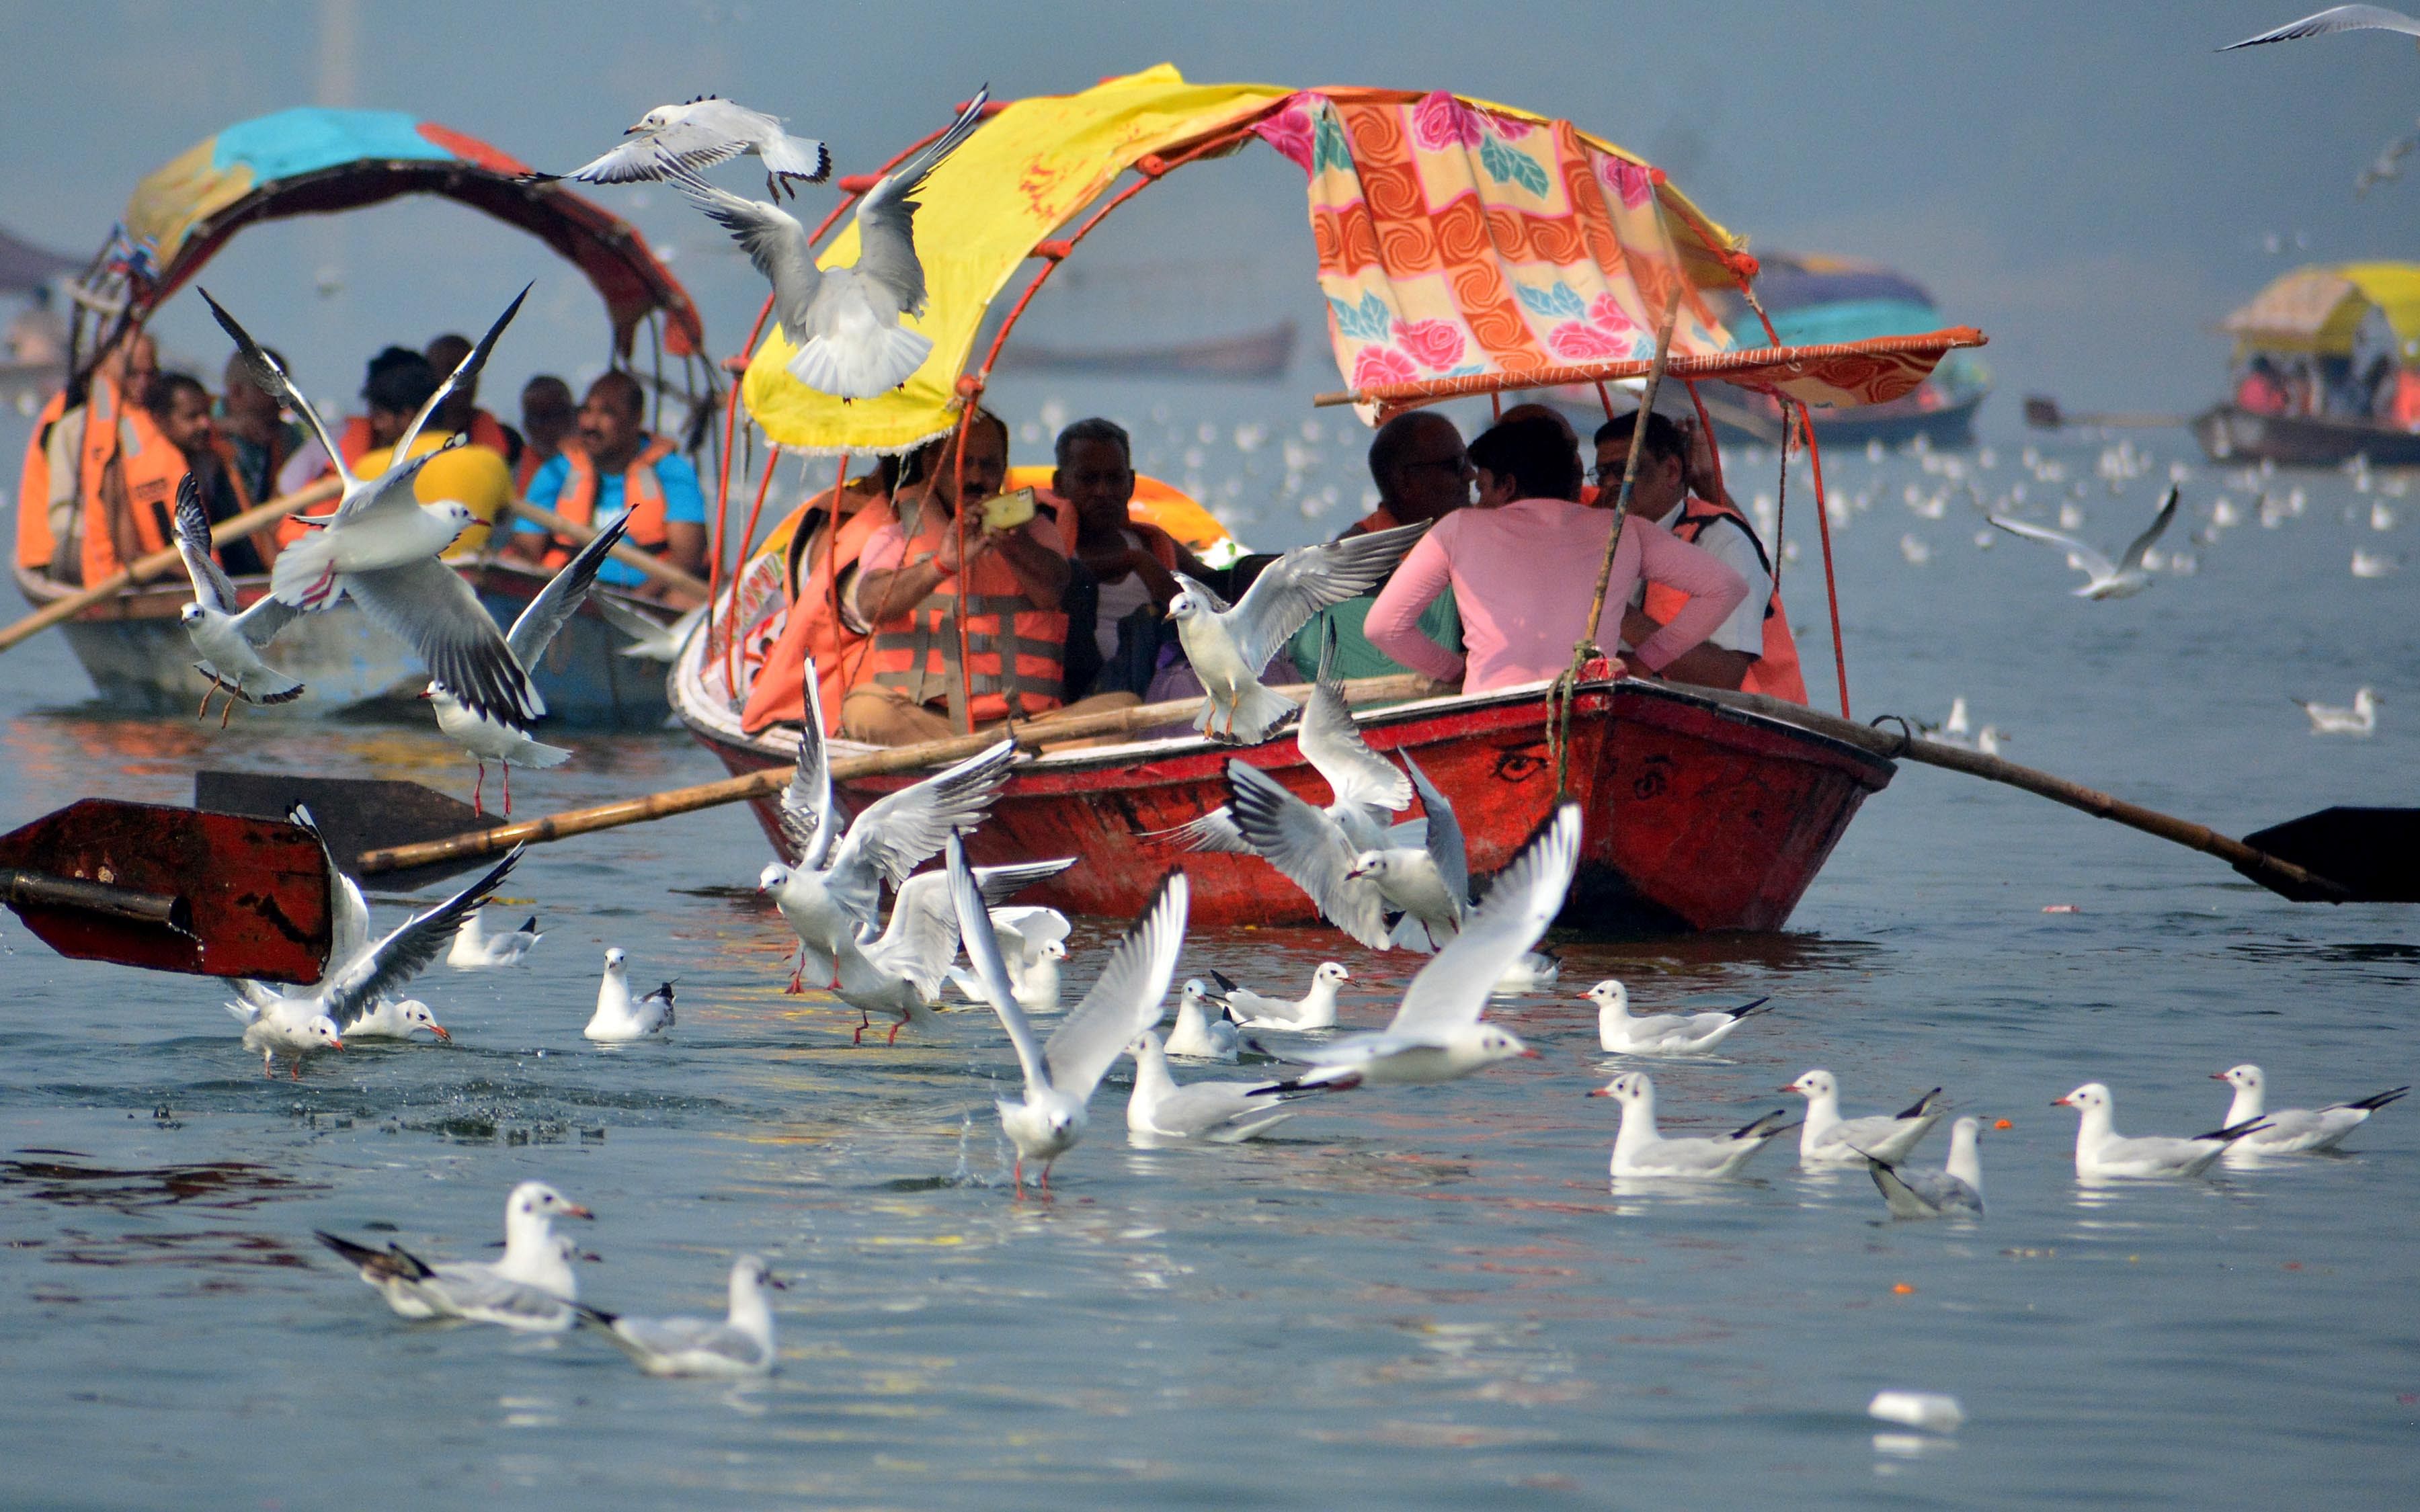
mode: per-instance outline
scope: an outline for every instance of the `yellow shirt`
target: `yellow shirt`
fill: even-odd
[[[447,561],[463,561],[478,556],[488,539],[491,526],[514,494],[511,472],[504,457],[489,447],[467,443],[425,465],[413,481],[415,497],[423,504],[451,500],[467,505],[481,522],[467,528],[443,555]],[[353,470],[355,476],[365,479],[382,475],[390,466],[392,448],[381,447],[365,454]],[[443,444],[453,433],[428,430],[414,439],[411,455],[420,456]]]

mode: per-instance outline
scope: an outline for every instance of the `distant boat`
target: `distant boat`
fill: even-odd
[[[1005,345],[995,366],[1002,370],[1045,371],[1141,377],[1187,377],[1249,381],[1280,378],[1290,366],[1297,334],[1295,324],[1289,320],[1263,330],[1202,341],[1127,349],[1056,348],[1016,340]]]
[[[2386,416],[2357,412],[2379,403],[2388,377],[2399,400],[2420,382],[2420,264],[2376,261],[2300,268],[2282,274],[2226,318],[2220,329],[2236,340],[2231,363],[2237,393],[2192,420],[2193,432],[2210,458],[2219,461],[2266,461],[2282,466],[2335,467],[2360,455],[2380,467],[2420,466],[2420,432],[2395,421],[2411,415],[2407,405],[2388,400]]]

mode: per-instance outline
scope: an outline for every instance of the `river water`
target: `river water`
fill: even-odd
[[[1970,779],[1911,765],[1868,805],[1783,934],[1566,948],[1563,990],[1498,1010],[1544,1056],[1439,1088],[1349,1093],[1308,1107],[1272,1141],[1233,1149],[1129,1149],[1117,1072],[1048,1202],[1013,1199],[989,1101],[1015,1085],[1014,1059],[989,1014],[960,1013],[891,1049],[850,1045],[854,1015],[817,995],[783,997],[783,925],[747,891],[767,853],[751,818],[731,809],[540,848],[506,889],[549,933],[524,970],[422,980],[453,1045],[360,1046],[293,1083],[264,1081],[209,981],[63,962],[0,919],[0,1417],[10,1505],[1559,1505],[2411,1504],[2419,1477],[2420,1101],[2381,1113],[2335,1158],[2097,1192],[2077,1186],[2065,1091],[2105,1080],[2126,1132],[2195,1134],[2222,1121],[2225,1067],[2257,1061],[2282,1103],[2310,1106],[2420,1080],[2420,921],[2408,907],[2291,905],[2206,858]],[[1829,456],[1855,711],[1939,717],[1958,693],[2027,761],[2238,833],[2334,803],[2410,802],[2420,701],[2420,570],[2355,579],[2351,554],[2404,551],[2420,494],[2333,473],[2258,480],[2191,460],[2182,486],[2195,570],[2126,603],[2079,603],[2056,551],[2003,536],[1982,550],[1966,480],[2114,548],[2147,521],[2186,439],[2154,432],[2122,454],[2002,437],[1992,457]],[[1668,1130],[1727,1129],[1792,1101],[1773,1090],[1813,1065],[1835,1071],[1853,1112],[1897,1108],[1934,1084],[1986,1120],[1987,1219],[1892,1225],[1864,1175],[1802,1175],[1785,1145],[1713,1191],[1607,1191],[1612,1107],[1582,1095],[1615,1073],[1578,992],[1611,974],[1652,1009],[1776,1000],[1715,1059],[1654,1067]],[[318,1227],[452,1257],[485,1254],[509,1186],[535,1177],[595,1210],[582,1296],[609,1309],[716,1310],[732,1253],[757,1250],[785,1277],[780,1373],[739,1387],[647,1380],[597,1341],[403,1323],[310,1239]],[[0,816],[12,825],[90,793],[181,803],[197,764],[419,778],[459,791],[470,776],[427,728],[239,717],[232,731],[112,717],[54,636],[0,658]],[[1140,441],[1144,462],[1253,510],[1259,545],[1331,532],[1357,513],[1358,446],[1275,393],[1171,392]],[[1198,934],[1181,964],[1292,992],[1327,956],[1353,968],[1347,1022],[1382,1023],[1414,962],[1306,930]],[[685,735],[571,735],[577,762],[519,784],[531,811],[721,775]],[[679,1026],[670,1041],[600,1050],[581,1039],[604,947],[629,950],[634,980],[680,979]],[[1803,480],[1791,494],[1789,598],[1810,644],[1825,642],[1813,514]],[[1953,1393],[1969,1419],[1952,1437],[1902,1433],[1864,1415],[1885,1387]],[[2382,700],[2374,739],[2315,739],[2289,696],[2342,702],[2363,683]],[[1069,982],[1087,983],[1115,925],[1083,921]],[[1020,424],[1071,408],[1040,389],[1002,406]],[[2200,545],[2221,497],[2244,519]],[[1771,491],[1740,457],[1733,490]]]

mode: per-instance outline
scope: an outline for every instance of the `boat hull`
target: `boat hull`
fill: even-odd
[[[1893,765],[1858,749],[1761,717],[1725,709],[1664,685],[1628,681],[1586,687],[1572,717],[1568,785],[1585,810],[1583,861],[1559,924],[1598,937],[1782,928],[1866,797],[1889,782]],[[1226,802],[1225,762],[1250,761],[1314,805],[1330,796],[1290,736],[1241,752],[1189,737],[1053,755],[1019,768],[968,849],[979,864],[1078,856],[1083,863],[1019,896],[1073,913],[1126,918],[1140,911],[1161,875],[1181,864],[1191,878],[1193,920],[1214,926],[1311,924],[1318,917],[1308,897],[1258,857],[1180,852],[1154,837]],[[1411,754],[1456,807],[1474,875],[1501,868],[1548,814],[1557,796],[1543,689],[1442,699],[1356,712],[1373,748]],[[720,717],[693,717],[685,679],[675,680],[678,712],[735,775],[787,764],[794,738],[786,731],[751,740]],[[841,784],[854,809],[911,779],[889,776]],[[769,839],[778,835],[778,803],[768,797],[755,806]]]
[[[103,701],[129,713],[165,714],[195,710],[207,686],[176,614],[192,594],[179,578],[122,595],[64,623],[59,628]],[[415,699],[427,676],[409,649],[346,601],[332,610],[296,617],[264,653],[264,659],[305,682],[309,692],[289,704],[256,706],[252,714],[307,717]],[[625,640],[590,604],[566,624],[532,675],[548,707],[548,720],[561,725],[651,727],[663,723],[670,710],[662,664],[619,656]],[[540,575],[490,566],[468,573],[485,606],[500,624],[509,625],[545,580]],[[19,587],[37,608],[69,592],[20,569]],[[238,584],[240,601],[249,605],[265,589],[262,581],[247,579]]]
[[[2195,417],[2190,425],[2196,440],[2212,461],[2269,462],[2281,466],[2336,467],[2363,455],[2376,467],[2420,467],[2420,434],[2366,424],[2309,416],[2264,415],[2222,403]]]

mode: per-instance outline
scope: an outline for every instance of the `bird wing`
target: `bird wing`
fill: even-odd
[[[847,817],[833,798],[816,667],[811,653],[805,658],[803,687],[805,702],[794,773],[781,798],[780,825],[796,865],[809,871],[820,870]]]
[[[1095,982],[1050,1038],[1045,1051],[1051,1087],[1080,1101],[1088,1100],[1103,1075],[1140,1032],[1157,1022],[1184,938],[1190,885],[1181,870],[1165,877],[1152,901],[1109,955]]]
[[[1265,1094],[1275,1082],[1246,1083],[1228,1081],[1206,1081],[1181,1086],[1161,1100],[1153,1110],[1152,1123],[1162,1129],[1189,1135],[1206,1134],[1239,1119],[1276,1110],[1280,1100]]]
[[[518,726],[545,714],[545,704],[467,582],[433,555],[396,566],[349,574],[344,579],[349,592],[371,619],[411,644],[432,676],[467,707],[492,719]]]
[[[443,380],[417,412],[391,452],[392,457],[410,456],[412,444],[428,422],[457,390],[474,385],[499,338],[519,311],[535,283],[524,285],[471,351]],[[340,509],[339,519],[346,513]]]
[[[651,648],[670,635],[673,628],[612,595],[599,595],[595,601],[601,614],[616,628],[631,638],[634,646]]]
[[[524,848],[517,845],[488,873],[438,906],[417,915],[338,971],[324,992],[326,1010],[342,1028],[382,997],[400,988],[445,951],[464,918],[476,911],[517,865]]]
[[[2224,51],[2365,29],[2383,29],[2420,37],[2420,21],[2386,8],[2369,5],[2346,5],[2334,7],[2217,50]]]
[[[1581,834],[1579,806],[1566,799],[1559,804],[1546,825],[1497,874],[1485,901],[1470,912],[1462,928],[1417,974],[1387,1031],[1389,1035],[1428,1038],[1477,1022],[1496,982],[1533,948],[1559,912],[1577,862]]]
[[[504,639],[512,656],[525,669],[534,668],[563,626],[585,599],[610,552],[628,529],[631,517],[627,511],[599,532],[555,575],[519,615]]]
[[[335,470],[343,488],[349,492],[358,482],[350,472],[336,441],[331,437],[321,420],[281,364],[246,332],[207,291],[196,287],[219,325],[236,341],[246,376],[254,384],[300,415],[312,431]]]
[[[987,907],[993,909],[1028,887],[1062,873],[1078,864],[1076,856],[1043,861],[975,868],[976,879]],[[1069,927],[1064,918],[1050,908],[1036,907],[998,911],[1005,915],[1047,915],[1058,920],[1058,938],[1063,939]],[[1046,927],[1040,934],[1028,936],[1037,948],[1041,939],[1052,937]]]
[[[346,498],[330,516],[296,517],[310,524],[359,523],[374,514],[394,517],[420,507],[416,490],[418,473],[430,462],[446,452],[470,443],[468,431],[452,434],[442,444],[391,464],[386,471]],[[391,456],[403,456],[401,448],[392,450]]]
[[[2151,525],[2129,545],[2118,561],[2127,569],[2142,568],[2146,554],[2168,527],[2179,507],[2180,488],[2172,484],[2162,507]]]
[[[946,873],[958,925],[982,996],[990,1003],[1007,1033],[1020,1063],[1028,1092],[1051,1088],[1049,1064],[1015,993],[975,876],[966,863],[962,841],[954,831],[946,838]]]
[[[2118,568],[2097,549],[2064,533],[2040,526],[1994,514],[1987,517],[1993,525],[2016,535],[2060,547],[2076,557],[2095,579],[2115,576]]]
[[[1148,832],[1145,838],[1158,841],[1188,850],[1209,853],[1247,855],[1257,854],[1236,827],[1230,809],[1222,805],[1186,824],[1159,831]]]
[[[1024,955],[1031,960],[1047,943],[1064,943],[1071,931],[1070,920],[1058,910],[1045,906],[1001,907],[991,909],[996,927],[1015,931],[1021,942]],[[978,871],[978,880],[984,884],[987,901],[993,897],[992,875],[1020,868],[987,868]]]
[[[1325,917],[1357,942],[1372,949],[1384,949],[1388,934],[1384,901],[1372,880],[1349,876],[1356,855],[1334,818],[1301,800],[1254,765],[1234,758],[1228,764],[1231,811],[1237,830],[1251,847],[1311,897]]]
[[[1223,619],[1245,662],[1256,675],[1316,610],[1365,593],[1388,575],[1430,525],[1425,522],[1295,548],[1265,568]]]
[[[711,1354],[741,1365],[752,1365],[762,1358],[762,1348],[755,1339],[721,1320],[689,1317],[648,1319],[622,1316],[615,1319],[611,1330],[649,1356],[659,1358],[696,1353]]]
[[[855,219],[860,237],[860,254],[853,270],[885,288],[905,314],[921,315],[925,307],[924,274],[913,244],[913,218],[920,205],[911,197],[928,175],[979,128],[988,98],[987,85],[978,90],[950,128],[908,161],[878,181],[861,202]]]
[[[744,152],[746,144],[692,117],[657,131],[632,137],[564,177],[578,181],[603,185],[663,180],[669,164],[692,172],[729,161]]]
[[[1466,907],[1470,901],[1470,883],[1465,838],[1450,803],[1425,775],[1406,750],[1400,753],[1428,816],[1423,845],[1457,908]]]
[[[1397,812],[1408,807],[1412,796],[1411,787],[1402,773],[1370,748],[1348,710],[1340,683],[1330,680],[1336,633],[1332,625],[1326,626],[1315,687],[1306,703],[1297,732],[1297,745],[1305,759],[1327,780],[1338,804],[1348,803]]]
[[[175,517],[175,531],[178,548],[193,585],[196,601],[222,613],[234,614],[238,598],[234,586],[211,554],[210,522],[195,473],[189,469],[178,485]]]
[[[804,228],[789,213],[771,204],[734,194],[710,184],[676,164],[667,164],[665,177],[712,220],[724,227],[746,252],[758,271],[772,285],[780,322],[794,341],[802,339],[811,327],[813,303],[822,279]]]
[[[910,878],[898,888],[885,933],[863,951],[868,961],[889,975],[907,978],[928,998],[937,998],[943,980],[960,948],[960,932],[947,872],[929,872]]]
[[[837,891],[873,887],[877,876],[896,887],[941,847],[950,832],[979,826],[1003,784],[1016,753],[1014,743],[1004,739],[985,751],[920,782],[882,797],[858,816],[830,856],[829,884]]]
[[[266,646],[289,622],[303,611],[265,593],[248,609],[234,617],[234,625],[248,642],[256,646]]]
[[[320,845],[331,880],[331,942],[321,983],[322,988],[354,960],[367,946],[368,910],[360,887],[340,869],[321,831],[306,805],[296,803],[288,810],[287,821],[307,830]],[[245,999],[264,1008],[276,999],[276,994],[264,1000],[245,990]]]

